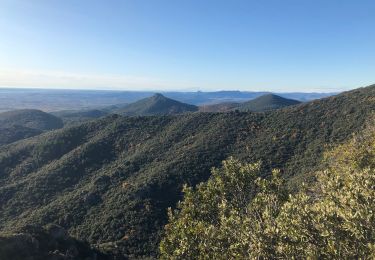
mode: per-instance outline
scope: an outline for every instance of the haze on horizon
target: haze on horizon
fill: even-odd
[[[206,91],[229,90],[291,92],[329,92],[346,90],[374,83],[375,59],[375,32],[374,1],[325,0],[307,1],[296,0],[236,1],[208,0],[204,1],[142,0],[133,1],[65,0],[1,0],[0,15],[0,87],[27,87],[50,88],[146,90],[201,90]]]

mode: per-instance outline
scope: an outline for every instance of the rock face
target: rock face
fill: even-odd
[[[110,259],[110,256],[103,254],[96,250],[91,248],[85,243],[70,237],[64,229],[57,225],[51,224],[44,227],[36,226],[28,226],[22,229],[19,233],[11,234],[0,234],[0,259],[25,260],[31,260],[54,259],[58,260],[73,259],[83,259],[87,260],[106,259]]]

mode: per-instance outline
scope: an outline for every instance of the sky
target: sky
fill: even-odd
[[[216,90],[330,92],[351,89],[375,83],[375,1],[371,0],[201,0],[7,0],[0,0],[0,87],[26,87],[49,88],[149,90],[212,91]]]

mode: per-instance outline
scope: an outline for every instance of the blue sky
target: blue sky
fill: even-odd
[[[375,1],[355,0],[261,0],[256,1],[226,0],[117,0],[0,0],[0,86],[9,87],[77,88],[146,90],[249,90],[326,92],[350,89],[375,83]]]

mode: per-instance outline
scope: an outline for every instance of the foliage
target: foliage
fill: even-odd
[[[221,169],[213,169],[210,179],[205,183],[200,183],[194,191],[191,187],[184,187],[184,200],[178,204],[177,209],[173,211],[169,208],[169,223],[166,227],[166,237],[161,241],[160,248],[162,257],[166,259],[218,259],[251,258],[255,256],[255,252],[263,252],[257,256],[267,257],[271,254],[275,231],[273,227],[275,223],[274,219],[279,207],[279,202],[285,195],[281,188],[281,182],[278,171],[274,171],[270,181],[260,177],[260,169],[259,164],[243,164],[231,158],[224,162]]]
[[[17,125],[12,126],[0,128],[0,146],[3,145],[12,143],[16,141],[35,136],[40,134],[44,131],[37,129],[35,129]]]
[[[50,224],[43,227],[39,226],[28,226],[23,228],[19,233],[7,234],[0,235],[0,259],[11,259],[15,260],[32,259],[38,260],[49,259],[79,259],[92,260],[97,259],[101,260],[110,259],[111,255],[106,255],[92,248],[86,243],[77,240],[69,236],[65,230],[59,226]]]
[[[242,164],[238,161],[231,159],[224,161],[221,169],[213,169],[211,178],[205,183],[198,184],[196,190],[186,187],[184,199],[174,212],[169,211],[169,223],[165,228],[165,237],[160,244],[161,258],[170,259],[317,259],[323,258],[334,259],[362,259],[375,257],[375,178],[375,123],[367,128],[365,132],[346,143],[327,153],[325,170],[318,173],[317,184],[311,189],[304,188],[296,194],[287,196],[276,171],[270,179],[261,178],[259,165]]]
[[[64,126],[72,125],[77,123],[81,123],[87,121],[99,118],[108,115],[108,112],[107,112],[103,110],[95,109],[88,110],[82,109],[84,110],[66,110],[50,113],[62,119],[64,123]]]
[[[375,125],[371,125],[363,135],[357,136],[346,144],[340,146],[327,154],[327,168],[318,174],[318,183],[311,191],[307,190],[294,195],[283,207],[277,220],[280,231],[281,242],[278,249],[282,255],[299,258],[312,257],[337,258],[373,258],[375,254],[375,215],[373,211],[375,207]]]
[[[17,110],[0,113],[0,123],[1,127],[7,127],[11,126],[18,125],[35,129],[42,130],[48,130],[57,129],[63,127],[63,124],[61,119],[50,114],[39,110],[31,109],[25,109],[21,110]]]
[[[11,111],[0,113],[0,146],[3,145],[27,138],[38,135],[45,131],[59,128],[63,127],[63,123],[61,119],[56,117],[52,115],[39,110],[27,109],[19,110]]]

